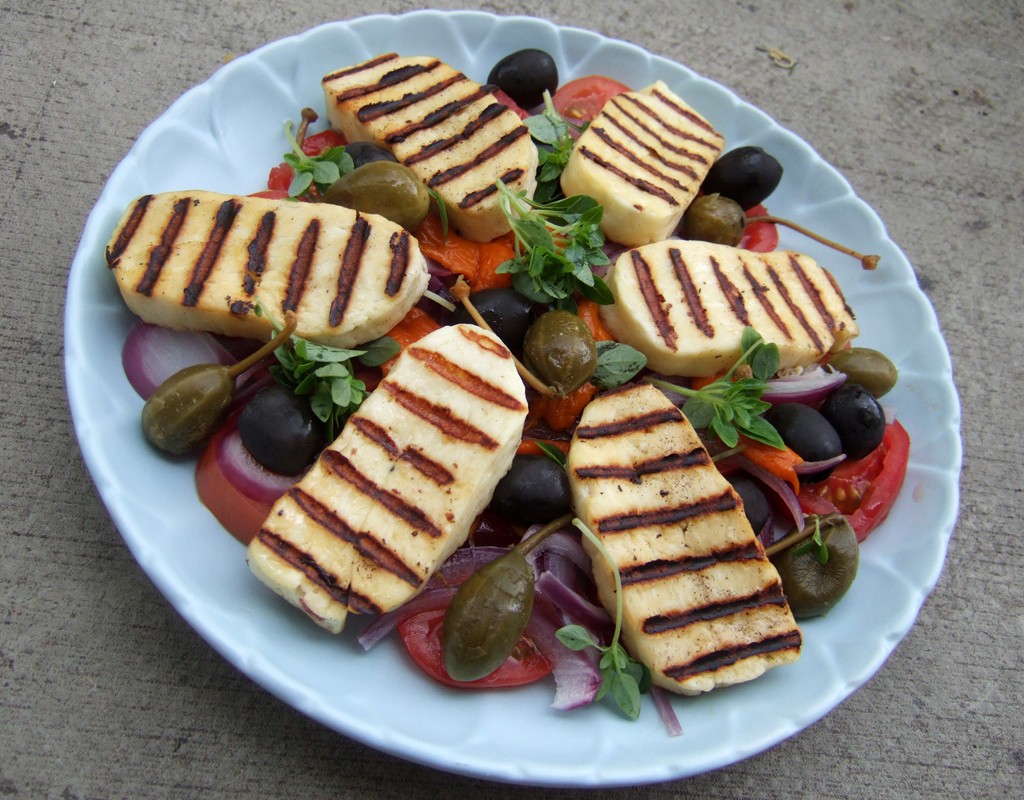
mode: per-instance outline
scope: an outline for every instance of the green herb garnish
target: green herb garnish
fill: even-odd
[[[647,359],[644,354],[626,344],[614,341],[602,341],[596,342],[597,356],[597,365],[589,380],[600,388],[613,388],[624,384],[631,379],[646,366]]]
[[[785,446],[779,433],[762,415],[771,405],[760,398],[767,387],[767,381],[778,370],[780,358],[777,345],[766,342],[756,330],[749,326],[744,329],[741,339],[741,356],[725,375],[712,383],[698,390],[680,386],[658,379],[648,379],[649,383],[684,395],[688,398],[682,408],[683,412],[694,427],[699,429],[710,428],[729,448],[738,445],[740,432],[751,439],[781,449]],[[737,371],[746,365],[749,369],[749,376],[733,379]]]
[[[290,197],[299,198],[307,195],[313,186],[321,195],[343,175],[354,170],[354,162],[343,146],[332,147],[317,156],[310,156],[305,154],[293,131],[293,124],[290,120],[285,123],[285,135],[292,147],[292,152],[285,154],[282,159],[292,168],[293,176],[288,192]]]
[[[827,545],[822,536],[820,518],[819,516],[813,516],[813,532],[810,537],[794,547],[793,554],[795,556],[810,552],[821,565],[827,564],[829,559],[829,551]]]
[[[603,208],[593,197],[577,195],[549,203],[542,203],[529,199],[524,192],[513,192],[500,179],[496,182],[501,207],[514,232],[516,256],[498,267],[497,272],[513,274],[513,288],[530,299],[575,312],[574,291],[600,304],[610,304],[614,299],[606,283],[592,272],[592,267],[610,263],[601,247],[605,240],[600,227]]]
[[[579,651],[592,647],[603,653],[598,666],[604,681],[594,700],[599,700],[609,694],[627,717],[634,720],[640,715],[640,695],[650,687],[650,674],[648,669],[630,656],[620,642],[623,612],[622,586],[619,572],[612,558],[598,537],[579,519],[575,518],[572,523],[599,551],[611,567],[615,579],[616,593],[616,609],[612,639],[609,645],[601,645],[589,630],[578,624],[565,625],[556,632],[558,639],[571,650]]]
[[[535,443],[542,453],[564,469],[567,464],[566,454],[560,449],[546,442],[539,441],[535,441]]]
[[[544,112],[528,117],[523,121],[534,140],[544,146],[538,149],[539,160],[537,174],[537,187],[534,193],[534,199],[539,202],[546,203],[563,196],[560,184],[560,176],[568,161],[575,142],[570,131],[570,123],[555,110],[549,91],[544,91]]]

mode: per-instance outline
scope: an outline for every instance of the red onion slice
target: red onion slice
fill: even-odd
[[[177,331],[139,321],[129,332],[122,349],[122,363],[126,376],[133,388],[143,399],[147,399],[163,381],[181,369],[197,364],[210,363],[229,365],[235,362],[234,358],[211,334],[191,331]]]
[[[682,735],[683,731],[680,722],[670,701],[670,697],[668,692],[659,686],[652,685],[649,691],[657,711],[670,736],[677,736]]]
[[[794,471],[799,475],[813,474],[817,472],[833,468],[841,463],[846,459],[846,455],[842,453],[834,457],[828,459],[816,461],[805,461],[794,466]]]
[[[733,455],[718,464],[720,470],[725,470],[729,465],[746,472],[774,493],[782,502],[798,529],[802,529],[804,522],[804,515],[792,486],[788,483],[741,455]]]
[[[237,428],[237,416],[228,421],[224,435],[217,440],[216,462],[227,480],[240,492],[254,501],[271,504],[299,480],[299,476],[284,476],[267,470],[250,455],[243,444]]]
[[[770,379],[767,383],[767,387],[761,398],[769,403],[795,402],[814,404],[822,401],[837,387],[846,381],[846,375],[840,372],[827,370],[818,364],[799,374]]]
[[[603,681],[598,665],[600,653],[593,648],[577,651],[571,650],[559,641],[555,633],[564,623],[556,617],[557,610],[542,602],[535,605],[533,614],[525,630],[544,654],[551,659],[553,668],[552,674],[555,684],[555,694],[550,707],[565,711],[585,706],[593,702]]]

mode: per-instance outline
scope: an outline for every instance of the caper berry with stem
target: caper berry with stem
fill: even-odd
[[[369,162],[348,173],[331,185],[322,200],[361,212],[377,214],[386,218],[408,230],[414,230],[421,225],[429,210],[430,196],[424,183],[410,168],[396,162],[384,160]]]
[[[862,386],[877,399],[888,393],[895,385],[898,379],[898,370],[886,355],[876,350],[864,347],[851,347],[836,353],[829,358],[829,366],[847,375],[848,381]]]
[[[795,618],[800,619],[823,615],[838,603],[853,583],[859,566],[859,545],[855,533],[846,518],[838,513],[811,520],[807,528],[767,549],[782,581],[783,589]],[[821,560],[813,550],[793,540],[801,537],[805,540],[812,532],[816,525],[827,550],[827,557]]]
[[[530,327],[524,341],[523,357],[527,367],[560,396],[565,396],[581,386],[591,377],[597,364],[596,346],[589,328],[579,316],[568,311],[557,309],[543,313]]]
[[[243,360],[229,366],[214,364],[201,364],[187,367],[171,375],[154,391],[143,407],[141,418],[143,433],[154,446],[163,451],[177,455],[189,452],[210,437],[223,420],[235,394],[235,378],[288,341],[296,326],[297,322],[293,314],[289,314],[284,329],[269,342]]]
[[[572,515],[566,515],[554,521],[498,558],[478,570],[465,581],[454,596],[446,612],[442,631],[444,667],[449,676],[456,681],[473,681],[487,676],[500,667],[513,651],[530,619],[534,595],[534,571],[524,557],[547,536],[568,524]]]

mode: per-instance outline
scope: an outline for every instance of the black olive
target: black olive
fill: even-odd
[[[243,445],[256,461],[272,472],[290,476],[299,474],[325,445],[325,434],[323,424],[312,412],[308,400],[275,383],[258,392],[245,407],[239,417],[238,428]]]
[[[733,200],[718,194],[706,194],[694,200],[687,209],[683,218],[683,233],[687,239],[703,241],[731,246],[736,246],[741,240],[746,222],[746,218],[742,208]]]
[[[798,543],[775,555],[771,559],[779,573],[788,602],[795,618],[802,619],[822,615],[832,608],[847,592],[857,574],[859,563],[859,545],[855,533],[845,517],[838,514],[820,518],[821,536],[828,550],[828,556],[825,564],[820,563],[813,550],[805,549]]]
[[[558,87],[559,76],[556,63],[548,53],[537,49],[524,49],[505,56],[490,71],[487,82],[498,87],[520,106],[525,109],[531,109],[543,102],[543,92],[546,90],[553,94]]]
[[[515,455],[510,471],[497,483],[489,509],[502,516],[529,525],[549,522],[570,510],[571,500],[568,478],[564,469],[545,455]]]
[[[350,142],[344,146],[347,154],[351,156],[355,169],[367,163],[378,161],[386,161],[395,162],[398,160],[391,152],[377,144],[369,141]]]
[[[471,298],[474,306],[499,338],[513,351],[517,353],[521,351],[524,339],[531,322],[533,302],[513,289],[495,288],[474,293]],[[453,323],[471,323],[472,320],[464,307],[459,306],[453,314]]]
[[[842,442],[836,430],[822,414],[810,406],[801,403],[790,402],[777,404],[764,413],[764,418],[774,426],[786,444],[802,458],[810,462],[827,460],[843,454]],[[823,480],[831,474],[832,468],[801,476],[803,480],[811,482]]]
[[[744,146],[725,153],[714,163],[704,179],[702,189],[705,194],[717,193],[736,201],[744,211],[762,202],[773,192],[780,182],[783,172],[781,164],[772,156],[759,147],[753,146]]]
[[[730,482],[743,501],[745,513],[755,534],[759,534],[772,516],[771,507],[763,492],[755,481],[745,476],[736,475],[729,477]]]
[[[856,383],[846,382],[834,390],[822,404],[821,412],[837,432],[842,444],[843,451],[849,459],[861,458],[872,452],[881,442],[885,432],[886,422],[883,409],[877,400],[867,389]]]

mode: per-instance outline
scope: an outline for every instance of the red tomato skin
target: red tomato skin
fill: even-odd
[[[293,179],[293,170],[288,164],[283,162],[270,170],[267,183],[267,189],[273,191],[287,191]]]
[[[494,89],[493,94],[495,100],[504,105],[517,114],[521,120],[531,115],[519,105],[501,89]]]
[[[779,236],[776,224],[766,222],[757,222],[746,224],[741,239],[737,246],[742,249],[755,252],[770,252],[777,249],[779,241]],[[767,215],[767,209],[762,205],[756,205],[744,212],[748,218]]]
[[[526,656],[520,660],[514,652],[496,671],[481,679],[466,682],[456,681],[447,675],[443,665],[441,634],[446,608],[424,611],[398,623],[398,631],[403,644],[415,663],[423,672],[436,681],[450,687],[464,689],[503,688],[520,686],[535,682],[547,676],[552,671],[552,664],[527,640],[521,639],[517,649]]]
[[[570,123],[578,126],[591,121],[602,109],[607,101],[614,96],[632,90],[628,86],[606,76],[592,75],[573,80],[559,87],[552,98],[555,109]]]
[[[805,514],[845,513],[859,541],[863,542],[867,537],[888,515],[903,486],[909,459],[910,440],[906,430],[896,420],[887,426],[882,444],[866,457],[841,464],[822,484],[802,488],[798,498]]]
[[[316,156],[333,147],[342,146],[348,143],[346,139],[340,132],[331,129],[317,133],[307,135],[302,144],[302,149],[305,154],[309,156]]]
[[[272,505],[251,499],[238,490],[225,476],[218,463],[216,454],[220,441],[226,433],[227,425],[214,434],[204,450],[196,466],[196,490],[201,501],[227,531],[246,546],[256,534],[271,511]]]

